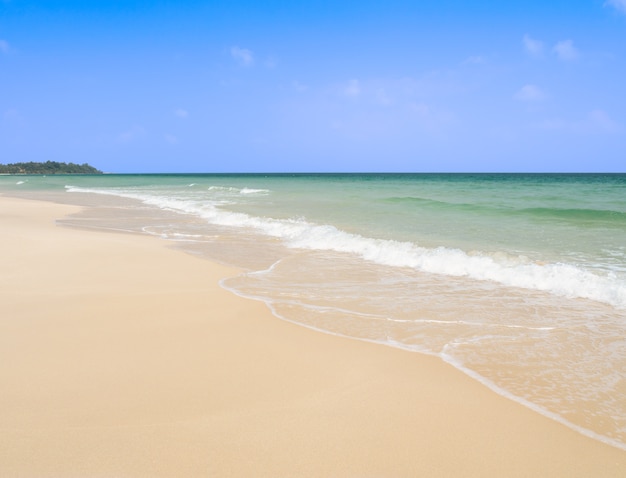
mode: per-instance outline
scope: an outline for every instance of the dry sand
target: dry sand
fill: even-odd
[[[0,196],[0,477],[439,477],[573,477],[626,476],[626,453],[588,438],[496,394],[436,358],[319,333],[276,319],[262,303],[238,297],[218,287],[218,280],[238,272],[172,249],[165,240],[129,234],[84,231],[54,226],[56,220],[78,208]]]

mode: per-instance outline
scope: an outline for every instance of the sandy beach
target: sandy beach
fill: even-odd
[[[235,270],[175,250],[167,241],[139,235],[88,231],[57,226],[54,222],[80,208],[46,202],[0,197],[0,388],[0,477],[424,477],[493,476],[520,477],[626,477],[626,452],[584,436],[495,393],[437,358],[328,335],[276,319],[262,302],[243,299],[219,287],[219,280],[237,274]]]

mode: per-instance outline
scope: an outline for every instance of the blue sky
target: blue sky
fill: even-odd
[[[338,2],[324,1],[42,1],[0,0],[0,163],[55,160],[88,163],[109,172],[440,171],[626,171],[626,0],[471,2],[443,0],[437,2],[385,1]]]

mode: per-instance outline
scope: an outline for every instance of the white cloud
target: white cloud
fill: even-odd
[[[543,100],[545,98],[545,94],[540,88],[535,85],[528,84],[524,86],[513,95],[513,98],[517,100],[522,101],[530,102]]]
[[[245,48],[241,48],[237,46],[233,46],[230,51],[232,57],[242,66],[251,66],[254,62],[253,52]]]
[[[523,44],[525,49],[527,53],[534,57],[538,57],[542,56],[543,52],[543,44],[541,41],[533,39],[527,33],[523,38]]]
[[[179,108],[174,111],[175,116],[179,117],[177,118],[185,119],[189,116],[189,112],[187,110],[180,108]]]
[[[619,11],[626,14],[626,0],[607,0],[604,5],[613,7]]]
[[[574,46],[572,40],[565,40],[559,42],[554,46],[553,51],[556,53],[560,60],[566,61],[570,61],[574,60],[578,58],[579,54],[578,50]]]
[[[349,96],[350,97],[358,97],[361,93],[361,88],[360,83],[358,80],[354,79],[350,80],[344,90],[345,95]]]
[[[5,40],[0,40],[0,52],[4,53],[8,53],[10,51],[10,47],[8,42]]]

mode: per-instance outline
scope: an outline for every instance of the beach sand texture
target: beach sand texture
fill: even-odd
[[[165,240],[130,234],[86,231],[56,226],[54,221],[80,208],[44,202],[0,197],[0,477],[456,477],[460,476],[553,477],[626,477],[626,452],[589,438],[498,395],[437,358],[319,333],[275,318],[263,303],[238,297],[219,287],[218,281],[238,272],[173,249]]]

